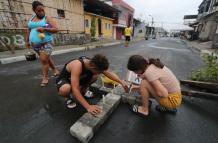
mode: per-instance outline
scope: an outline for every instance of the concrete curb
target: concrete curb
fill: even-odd
[[[97,45],[93,46],[86,46],[74,48],[69,49],[65,49],[61,50],[53,51],[52,55],[57,55],[67,53],[79,51],[85,50],[89,50],[97,48],[99,48],[99,46]],[[7,64],[21,61],[25,61],[26,59],[24,55],[23,56],[19,56],[7,58],[4,58],[0,59],[0,63],[3,64]],[[115,42],[111,43],[107,43],[100,46],[101,47],[105,47],[117,45],[121,44],[121,42]]]
[[[141,101],[140,97],[136,96],[132,96],[128,93],[127,92],[126,94],[121,86],[117,86],[113,91],[113,95],[114,94],[122,96],[121,97],[121,99],[123,103],[127,103],[131,105],[136,104],[141,104]],[[109,93],[111,93],[112,91],[110,88],[103,87],[95,83],[91,85],[93,86],[92,87],[104,92]]]
[[[16,56],[18,57],[13,57],[0,59],[0,63],[3,64],[7,64],[17,62],[26,60],[25,56]]]
[[[218,101],[218,94],[211,93],[205,92],[196,91],[192,90],[182,90],[182,95],[190,97],[193,97],[198,98],[211,100],[216,101]]]
[[[94,135],[94,134],[104,123],[109,117],[112,113],[118,106],[121,101],[125,103],[133,104],[138,103],[140,103],[140,99],[134,96],[130,96],[130,95],[126,93],[125,94],[123,89],[121,86],[117,86],[113,91],[111,91],[112,89],[104,87],[95,83],[90,87],[95,88],[104,92],[112,92],[114,93],[109,93],[103,98],[105,99],[102,99],[96,104],[100,107],[102,107],[102,113],[96,117],[95,117],[88,113],[86,113],[76,122],[71,126],[70,131],[71,135],[78,139],[80,141],[84,143],[88,143]]]
[[[71,126],[70,131],[71,135],[78,139],[80,141],[84,143],[88,143],[94,135],[94,134],[100,127],[109,117],[112,113],[118,106],[121,101],[125,103],[128,103],[132,105],[138,103],[138,104],[142,102],[141,101],[139,97],[129,95],[129,94],[124,92],[123,88],[121,86],[117,86],[112,92],[112,89],[104,87],[95,83],[90,86],[93,88],[95,88],[101,91],[108,93],[104,98],[105,99],[102,99],[96,104],[100,107],[102,107],[102,113],[96,117],[95,117],[88,113],[86,113],[76,122]]]
[[[81,51],[86,49],[86,47],[80,47],[78,48],[66,49],[55,51],[53,51],[52,55],[57,55],[71,52]]]
[[[189,47],[192,51],[193,49],[201,54],[212,54],[212,52],[208,50],[197,48],[199,47],[194,46],[189,44],[188,41],[184,40],[181,41],[183,42],[187,45],[188,49]]]
[[[85,113],[76,123],[72,125],[70,129],[70,133],[79,140],[84,143],[88,143],[90,139],[94,136],[94,134],[107,119],[117,107],[119,104],[121,100],[121,98],[119,95],[111,94],[107,94],[105,97],[104,102],[103,99],[99,101],[97,105],[100,107],[102,107],[102,113],[96,117],[93,116],[88,113]]]

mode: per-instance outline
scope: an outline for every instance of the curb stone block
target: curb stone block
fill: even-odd
[[[109,93],[113,90],[111,88],[101,87],[99,90]]]
[[[77,137],[78,139],[79,140],[84,143],[88,143],[89,140],[94,136],[94,132],[93,132],[92,128],[87,125],[83,123],[78,121],[79,122],[76,122],[72,127],[71,125],[70,132],[72,135]]]
[[[114,90],[114,94],[121,95],[125,93],[124,88],[123,90],[122,86],[117,86]]]
[[[136,97],[134,96],[126,95],[122,95],[122,102],[132,104],[130,105],[136,104]]]
[[[88,114],[84,114],[78,121],[82,123],[87,125],[88,126],[92,128],[93,132],[94,132],[99,128],[100,124],[99,125],[100,119],[101,118],[96,117],[92,117],[92,115],[87,113]]]
[[[91,86],[95,88],[100,89],[101,87],[102,86],[95,83],[94,82]]]
[[[114,95],[108,94],[105,97],[105,103],[103,103],[103,99],[100,100],[97,105],[102,107],[102,113],[96,117],[93,116],[88,113],[85,113],[76,123],[71,126],[70,131],[71,135],[72,135],[82,142],[84,143],[88,143],[89,140],[94,136],[94,132],[96,132],[100,127],[107,119],[110,115],[116,108],[119,104],[121,100],[121,96],[113,94]]]

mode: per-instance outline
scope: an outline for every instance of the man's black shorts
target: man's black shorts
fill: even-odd
[[[127,39],[124,40],[129,41],[130,41],[130,36],[128,36],[124,37]]]
[[[70,80],[69,79],[61,78],[62,79],[58,78],[56,81],[56,86],[59,92],[60,87],[65,84],[71,84]]]

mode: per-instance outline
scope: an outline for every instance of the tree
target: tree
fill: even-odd
[[[91,22],[91,27],[90,31],[91,33],[91,37],[95,37],[96,33],[96,18],[94,17],[92,17]]]

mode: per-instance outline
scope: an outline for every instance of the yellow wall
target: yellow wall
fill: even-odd
[[[112,38],[113,32],[113,19],[112,19],[105,17],[97,15],[90,13],[85,13],[85,33],[88,34],[92,34],[90,33],[91,25],[91,21],[92,17],[96,17],[96,33],[95,37],[98,37],[98,19],[100,18],[102,22],[101,22],[103,37],[106,38]],[[86,25],[86,20],[88,20],[88,28]]]
[[[106,19],[102,19],[102,32],[104,37],[107,38],[112,38],[113,30],[113,21],[111,20]],[[106,25],[107,23],[107,27]]]

